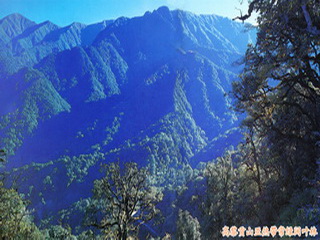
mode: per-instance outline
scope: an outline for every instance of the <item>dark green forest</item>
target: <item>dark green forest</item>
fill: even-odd
[[[23,138],[19,130],[23,128],[31,132],[40,122],[39,116],[50,118],[57,113],[70,110],[70,104],[63,99],[71,99],[71,85],[82,77],[95,80],[94,71],[98,72],[99,65],[92,64],[86,54],[102,61],[93,48],[87,50],[77,49],[44,59],[46,64],[35,69],[23,69],[16,74],[24,77],[26,86],[34,78],[36,83],[26,99],[43,94],[48,101],[40,108],[34,99],[21,107],[22,111],[1,119],[1,125],[6,126],[13,122],[19,127],[11,129],[12,141],[6,136],[7,145],[2,147],[0,158],[0,239],[120,239],[157,239],[168,240],[233,239],[233,235],[223,236],[223,227],[246,227],[299,226],[313,228],[308,234],[285,236],[281,239],[314,239],[320,238],[313,229],[320,229],[320,2],[316,0],[252,0],[247,13],[235,18],[245,22],[253,13],[257,13],[256,42],[248,45],[245,55],[238,64],[244,67],[238,79],[232,83],[232,89],[225,93],[230,101],[230,113],[243,117],[240,125],[241,139],[236,146],[228,146],[222,155],[200,163],[194,159],[204,153],[200,151],[207,141],[188,113],[190,105],[183,101],[175,103],[175,113],[168,114],[155,124],[170,132],[181,131],[184,138],[156,132],[151,128],[146,130],[148,135],[134,136],[135,141],[127,141],[121,145],[123,153],[116,155],[121,150],[115,147],[105,153],[101,149],[116,140],[123,118],[131,118],[119,111],[114,118],[105,120],[109,123],[105,130],[106,134],[101,137],[106,145],[92,144],[91,152],[73,156],[64,155],[56,162],[34,163],[10,171],[6,169],[12,148],[6,146],[19,145]],[[52,175],[63,170],[68,177],[68,186],[74,182],[81,182],[96,163],[102,163],[93,170],[99,172],[99,177],[94,179],[90,197],[82,198],[67,209],[59,212],[58,219],[35,219],[36,208],[32,203],[32,199],[45,199],[31,187],[28,194],[19,191],[25,176],[46,168],[44,176],[43,184],[48,192],[54,188]],[[126,66],[112,61],[111,54],[121,59],[111,45],[106,45],[106,56],[113,69],[101,64],[104,72],[117,72],[108,79],[103,80],[112,87],[102,90],[96,88],[85,96],[88,101],[108,96],[116,97],[121,90],[121,84],[117,85],[115,79],[125,80]],[[72,51],[82,56],[82,65],[88,65],[93,74],[79,73],[75,77],[64,71],[60,82],[50,83],[46,75],[59,75],[58,71],[54,73],[50,67],[63,59],[63,54],[68,55]],[[153,78],[164,79],[168,77],[176,80],[174,95],[186,99],[182,87],[182,79],[188,79],[188,70],[173,76],[165,66],[148,79],[152,85]],[[149,152],[147,164],[140,164],[132,158],[128,149],[145,150]],[[219,120],[216,126],[210,126],[210,121],[203,123],[203,129],[218,132]],[[96,128],[97,122],[85,132],[77,132],[77,138],[81,139]],[[192,58],[194,53],[179,49],[177,54]],[[279,232],[274,236],[254,237],[254,239],[280,239]],[[57,85],[62,90],[64,98],[56,97]],[[195,164],[187,163],[182,155],[191,156]],[[109,157],[114,161],[105,163],[99,160]],[[20,115],[27,115],[25,122],[18,121]],[[207,61],[199,58],[195,63],[199,64]],[[233,75],[221,70],[220,74],[228,76]],[[208,64],[201,68],[212,69]],[[209,107],[203,106],[204,111]]]

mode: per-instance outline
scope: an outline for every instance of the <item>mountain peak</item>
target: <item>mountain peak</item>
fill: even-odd
[[[0,23],[3,23],[5,21],[15,22],[23,20],[26,21],[33,23],[35,23],[22,15],[18,13],[12,13],[14,14],[10,14],[0,20]]]
[[[156,10],[155,11],[157,12],[166,13],[170,12],[170,9],[166,6],[162,6],[160,7]]]
[[[153,14],[158,14],[162,16],[169,16],[171,13],[170,9],[166,6],[162,6],[160,7],[156,10],[153,11]]]
[[[22,33],[27,29],[32,26],[37,25],[32,21],[28,19],[20,14],[16,13],[7,16],[0,20],[0,26],[1,40],[6,43],[18,35]]]
[[[73,23],[69,25],[69,27],[73,27],[79,29],[85,28],[87,25],[79,22],[73,22]]]
[[[58,26],[52,22],[48,20],[43,22],[40,24],[45,25],[55,25]]]

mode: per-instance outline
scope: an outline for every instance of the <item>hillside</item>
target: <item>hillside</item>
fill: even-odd
[[[0,88],[3,92],[0,96],[1,105],[0,109],[1,119],[0,126],[1,144],[10,155],[8,167],[13,169],[10,176],[23,176],[27,179],[20,186],[21,190],[30,194],[34,206],[41,210],[36,214],[38,220],[49,216],[51,211],[56,211],[67,207],[72,203],[90,195],[93,180],[99,176],[98,168],[102,162],[123,161],[134,161],[151,169],[151,174],[158,177],[163,184],[178,186],[188,180],[185,173],[203,161],[212,160],[223,152],[226,147],[238,144],[241,135],[237,129],[239,121],[235,113],[231,110],[232,100],[226,95],[231,89],[231,82],[236,80],[241,67],[235,63],[244,55],[247,44],[255,40],[254,32],[247,32],[242,24],[214,15],[200,16],[178,10],[172,12],[164,6],[137,18],[121,18],[92,25],[76,23],[66,27],[60,27],[50,22],[37,24],[17,14],[8,16],[0,21],[1,44]],[[65,200],[57,196],[57,191]],[[50,176],[49,186],[46,180]]]

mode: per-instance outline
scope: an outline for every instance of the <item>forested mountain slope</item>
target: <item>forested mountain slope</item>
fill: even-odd
[[[255,31],[247,31],[243,25],[215,15],[196,15],[178,10],[174,11],[162,7],[141,17],[131,18],[121,18],[92,25],[87,25],[76,23],[62,28],[50,22],[37,24],[17,14],[1,19],[1,49],[0,84],[1,144],[9,155],[8,167],[23,167],[13,170],[12,176],[18,175],[28,178],[19,187],[29,193],[38,209],[43,209],[37,213],[39,219],[50,216],[50,211],[65,208],[71,203],[90,195],[93,180],[99,176],[98,170],[100,162],[124,161],[134,161],[151,169],[151,173],[159,178],[161,182],[176,186],[188,180],[184,173],[202,161],[212,160],[223,152],[226,147],[237,144],[240,138],[237,115],[231,110],[232,101],[227,95],[231,88],[231,82],[236,80],[241,67],[234,62],[241,60],[247,45],[255,41]],[[65,197],[65,202],[56,196],[57,192]],[[35,165],[30,162],[38,162],[43,164]]]

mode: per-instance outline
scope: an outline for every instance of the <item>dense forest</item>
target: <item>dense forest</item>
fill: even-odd
[[[240,49],[221,51],[234,46],[231,40],[220,44],[217,49],[209,48],[212,35],[205,35],[196,39],[194,29],[203,29],[215,21],[209,18],[195,19],[194,15],[162,8],[152,13],[146,13],[147,23],[139,18],[130,21],[124,18],[87,27],[78,25],[62,30],[50,23],[32,27],[39,30],[31,42],[20,36],[10,47],[10,51],[1,49],[0,75],[7,83],[6,88],[17,86],[19,92],[1,90],[0,101],[7,97],[17,98],[17,110],[11,112],[3,106],[0,127],[1,132],[0,173],[0,239],[166,239],[189,240],[233,238],[237,236],[283,239],[305,238],[316,239],[320,228],[320,11],[320,2],[316,0],[252,0],[247,14],[235,17],[244,21],[257,12],[256,40],[249,44],[242,59]],[[31,145],[27,140],[42,135],[53,126],[60,126],[67,134],[76,132],[77,149],[70,149],[55,160],[55,146],[51,143]],[[42,145],[53,153],[46,161],[35,163],[24,158],[25,163],[18,166],[9,162],[27,152],[22,150],[24,141],[37,151],[41,160]],[[131,31],[130,27],[138,22],[141,29],[149,29],[151,23],[160,24],[167,34],[165,43],[160,34],[151,35],[148,41],[142,42],[141,32]],[[59,188],[59,177],[66,175],[66,189],[72,193],[69,200],[56,207],[56,203],[67,190],[54,191]],[[80,121],[90,120],[90,125],[72,123],[74,111],[82,113],[94,106],[96,114],[85,116]],[[47,32],[61,40],[34,47],[36,41]],[[147,76],[145,84],[135,93],[129,91],[138,84],[139,74]],[[84,38],[82,47],[75,32],[90,32],[91,38]],[[1,44],[9,44],[8,32],[0,32]],[[53,216],[45,211],[44,205],[60,211]],[[90,190],[90,195],[76,195],[82,187]],[[131,35],[130,45],[121,34],[125,31]],[[68,43],[64,40],[69,31],[74,38]],[[152,107],[157,114],[150,116],[145,110]],[[121,93],[130,93],[130,101],[126,101]],[[173,46],[172,42],[185,41],[183,46]],[[34,131],[38,126],[44,126],[42,134]],[[55,135],[55,139],[61,139],[61,146],[70,143]],[[63,116],[58,124],[54,117],[59,114]],[[195,89],[201,97],[197,99],[191,89]],[[232,68],[227,65],[237,60],[237,65]],[[81,141],[84,137],[89,139],[88,146]],[[106,108],[111,108],[107,116],[102,115]],[[106,100],[105,104],[95,105],[101,99]],[[232,89],[222,83],[232,82]],[[216,79],[209,84],[204,78]],[[91,178],[92,185],[82,181]],[[254,236],[260,226],[262,233]],[[88,104],[75,107],[82,101]],[[277,229],[274,235],[271,231],[276,225]],[[133,45],[140,48],[136,54]],[[23,21],[29,28],[32,23]],[[153,44],[158,44],[159,48],[153,49]],[[31,59],[28,63],[23,53]],[[214,109],[212,102],[220,106]],[[66,120],[70,125],[62,127]],[[81,147],[90,149],[78,151]],[[174,31],[182,33],[175,36]]]

